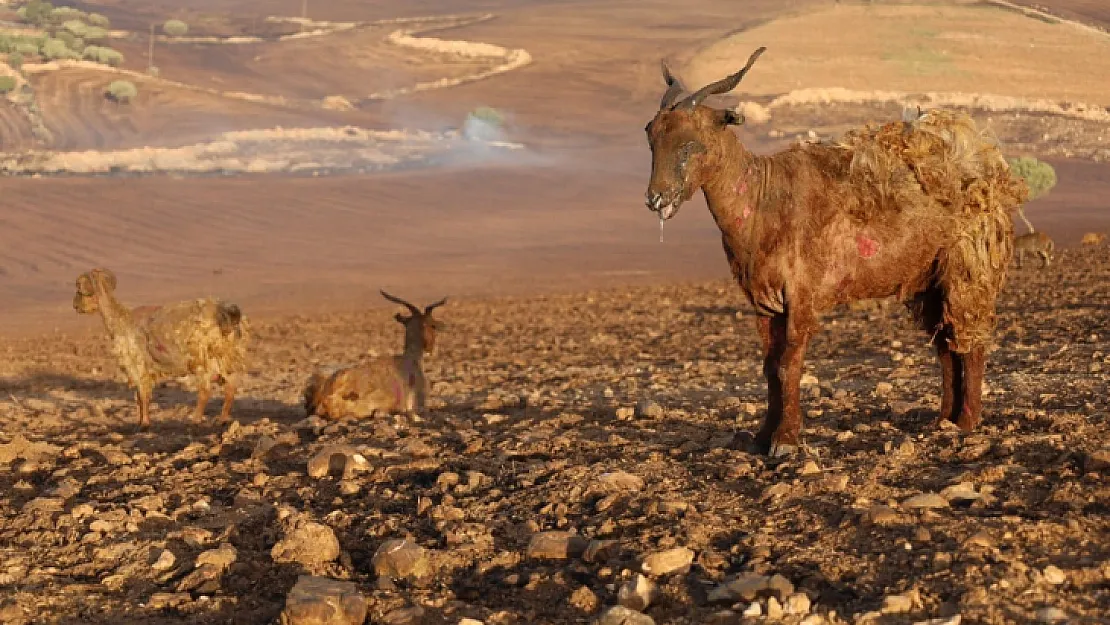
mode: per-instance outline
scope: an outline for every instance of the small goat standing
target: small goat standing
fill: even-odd
[[[768,412],[755,441],[760,450],[776,455],[790,452],[799,442],[801,423],[799,386],[806,346],[819,327],[819,314],[840,303],[899,295],[933,338],[944,377],[941,416],[970,431],[980,421],[986,352],[995,323],[995,303],[1013,253],[1013,225],[1009,213],[1029,198],[1025,183],[1013,175],[997,147],[985,140],[967,115],[933,110],[911,120],[851,131],[837,143],[803,144],[767,157],[750,154],[729,126],[743,123],[743,116],[733,111],[711,109],[701,104],[706,97],[732,91],[766,48],[759,48],[741,71],[678,101],[683,89],[664,64],[663,73],[667,88],[658,112],[646,128],[653,159],[646,203],[663,223],[700,189],[717,224],[732,272],[757,312],[768,390]]]
[[[140,429],[150,426],[149,407],[154,385],[165,379],[175,377],[192,377],[197,391],[197,404],[193,419],[202,421],[213,381],[224,386],[224,401],[220,417],[221,422],[228,422],[239,375],[246,369],[246,350],[249,339],[249,325],[238,306],[211,299],[197,299],[160,307],[142,307],[130,310],[114,297],[117,279],[108,269],[95,269],[77,277],[73,307],[79,314],[99,313],[113,342],[113,350],[130,386],[136,389]]]
[[[381,291],[384,298],[404,306],[410,311],[410,315],[396,314],[395,319],[405,327],[404,350],[401,355],[381,357],[361,365],[340,369],[328,375],[316,373],[311,377],[304,392],[304,403],[307,414],[337,420],[349,417],[368,417],[378,412],[391,413],[401,411],[411,414],[424,410],[427,394],[427,384],[422,365],[423,355],[434,351],[438,322],[431,316],[434,309],[446,303],[446,298],[425,307],[423,311],[406,301]]]

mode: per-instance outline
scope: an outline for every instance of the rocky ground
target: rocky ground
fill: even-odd
[[[1013,274],[1000,311],[999,348],[991,358],[986,423],[973,435],[928,426],[938,402],[939,372],[922,336],[897,306],[863,306],[836,312],[810,350],[805,381],[806,448],[800,456],[777,464],[743,451],[744,434],[758,427],[765,391],[752,319],[737,290],[726,282],[447,304],[440,347],[428,367],[436,398],[424,418],[397,417],[337,425],[306,419],[298,404],[301,385],[314,368],[399,349],[400,328],[383,308],[356,315],[258,320],[254,366],[228,427],[187,425],[193,394],[168,385],[157,392],[152,431],[133,433],[134,408],[99,333],[3,340],[0,389],[0,621],[7,623],[271,623],[342,623],[652,623],[828,622],[931,623],[1110,622],[1110,447],[1106,395],[1110,358],[1110,250],[1065,250],[1047,271],[1028,267]]]

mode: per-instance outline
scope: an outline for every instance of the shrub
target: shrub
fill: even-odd
[[[106,17],[97,13],[90,13],[87,18],[88,25],[95,27],[106,29],[110,28],[110,20]]]
[[[168,35],[178,37],[186,35],[188,32],[188,25],[183,21],[175,19],[170,19],[165,22],[162,27],[163,31]]]
[[[1030,190],[1030,200],[1036,199],[1048,193],[1058,183],[1054,168],[1049,164],[1032,157],[1020,157],[1008,160],[1013,172],[1024,179]]]
[[[49,2],[44,2],[40,0],[32,0],[17,11],[17,13],[24,21],[41,26],[46,25],[51,19],[54,8]]]
[[[63,42],[67,47],[71,49],[75,49],[74,44],[77,38],[71,32],[67,31],[60,31],[54,34],[54,38],[58,40]]]
[[[9,66],[18,71],[22,68],[24,58],[23,54],[18,51],[13,51],[9,53],[7,61]]]
[[[13,77],[9,76],[0,76],[0,94],[6,94],[10,92],[15,89],[16,85],[16,81]]]
[[[68,20],[62,23],[62,28],[68,33],[70,33],[74,36],[84,37],[89,28],[89,26],[83,22],[76,20]],[[55,35],[56,37],[64,33],[59,32]]]
[[[78,58],[78,55],[66,45],[63,40],[50,38],[44,41],[41,48],[41,55],[48,60],[71,59]]]
[[[108,33],[105,29],[100,27],[90,26],[85,29],[83,36],[86,41],[99,41],[107,38]]]
[[[486,106],[480,106],[470,113],[469,116],[484,123],[494,126],[502,126],[504,123],[504,115],[496,109]]]
[[[114,67],[120,66],[123,61],[123,55],[117,51],[110,48],[92,45],[85,47],[83,54],[83,58]]]
[[[50,20],[56,23],[74,20],[79,22],[84,21],[88,17],[86,13],[75,8],[62,6],[54,8],[50,14]]]
[[[39,56],[41,45],[28,41],[24,41],[16,45],[15,51],[22,55],[26,60],[26,57]]]
[[[106,97],[118,103],[128,103],[138,95],[137,87],[131,81],[117,80],[109,84],[106,90]]]

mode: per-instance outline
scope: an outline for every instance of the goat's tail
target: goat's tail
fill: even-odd
[[[1028,233],[1034,233],[1035,229],[1032,223],[1028,219],[1024,213],[1023,208],[1020,204],[1016,210],[1019,217],[1025,224],[1028,229]]]
[[[221,331],[225,336],[233,334],[240,335],[243,333],[243,315],[238,305],[231,303],[221,303],[217,304],[216,313],[216,321]]]

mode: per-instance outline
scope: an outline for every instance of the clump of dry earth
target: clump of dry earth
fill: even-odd
[[[806,452],[780,464],[743,451],[761,415],[765,391],[751,315],[729,282],[453,303],[442,312],[449,325],[429,366],[435,398],[426,415],[333,424],[305,417],[297,402],[303,381],[318,366],[348,363],[399,348],[399,329],[384,308],[351,315],[259,319],[255,363],[229,427],[187,425],[191,393],[171,387],[157,391],[153,431],[133,434],[133,405],[98,332],[4,340],[0,387],[0,621],[7,623],[591,623],[961,623],[1103,622],[1110,617],[1110,445],[1105,401],[1110,354],[1110,253],[1106,250],[1065,250],[1050,269],[1015,271],[1000,310],[999,348],[991,358],[986,423],[973,435],[928,427],[938,403],[939,373],[924,338],[896,305],[860,305],[832,315],[810,352],[805,379]]]

